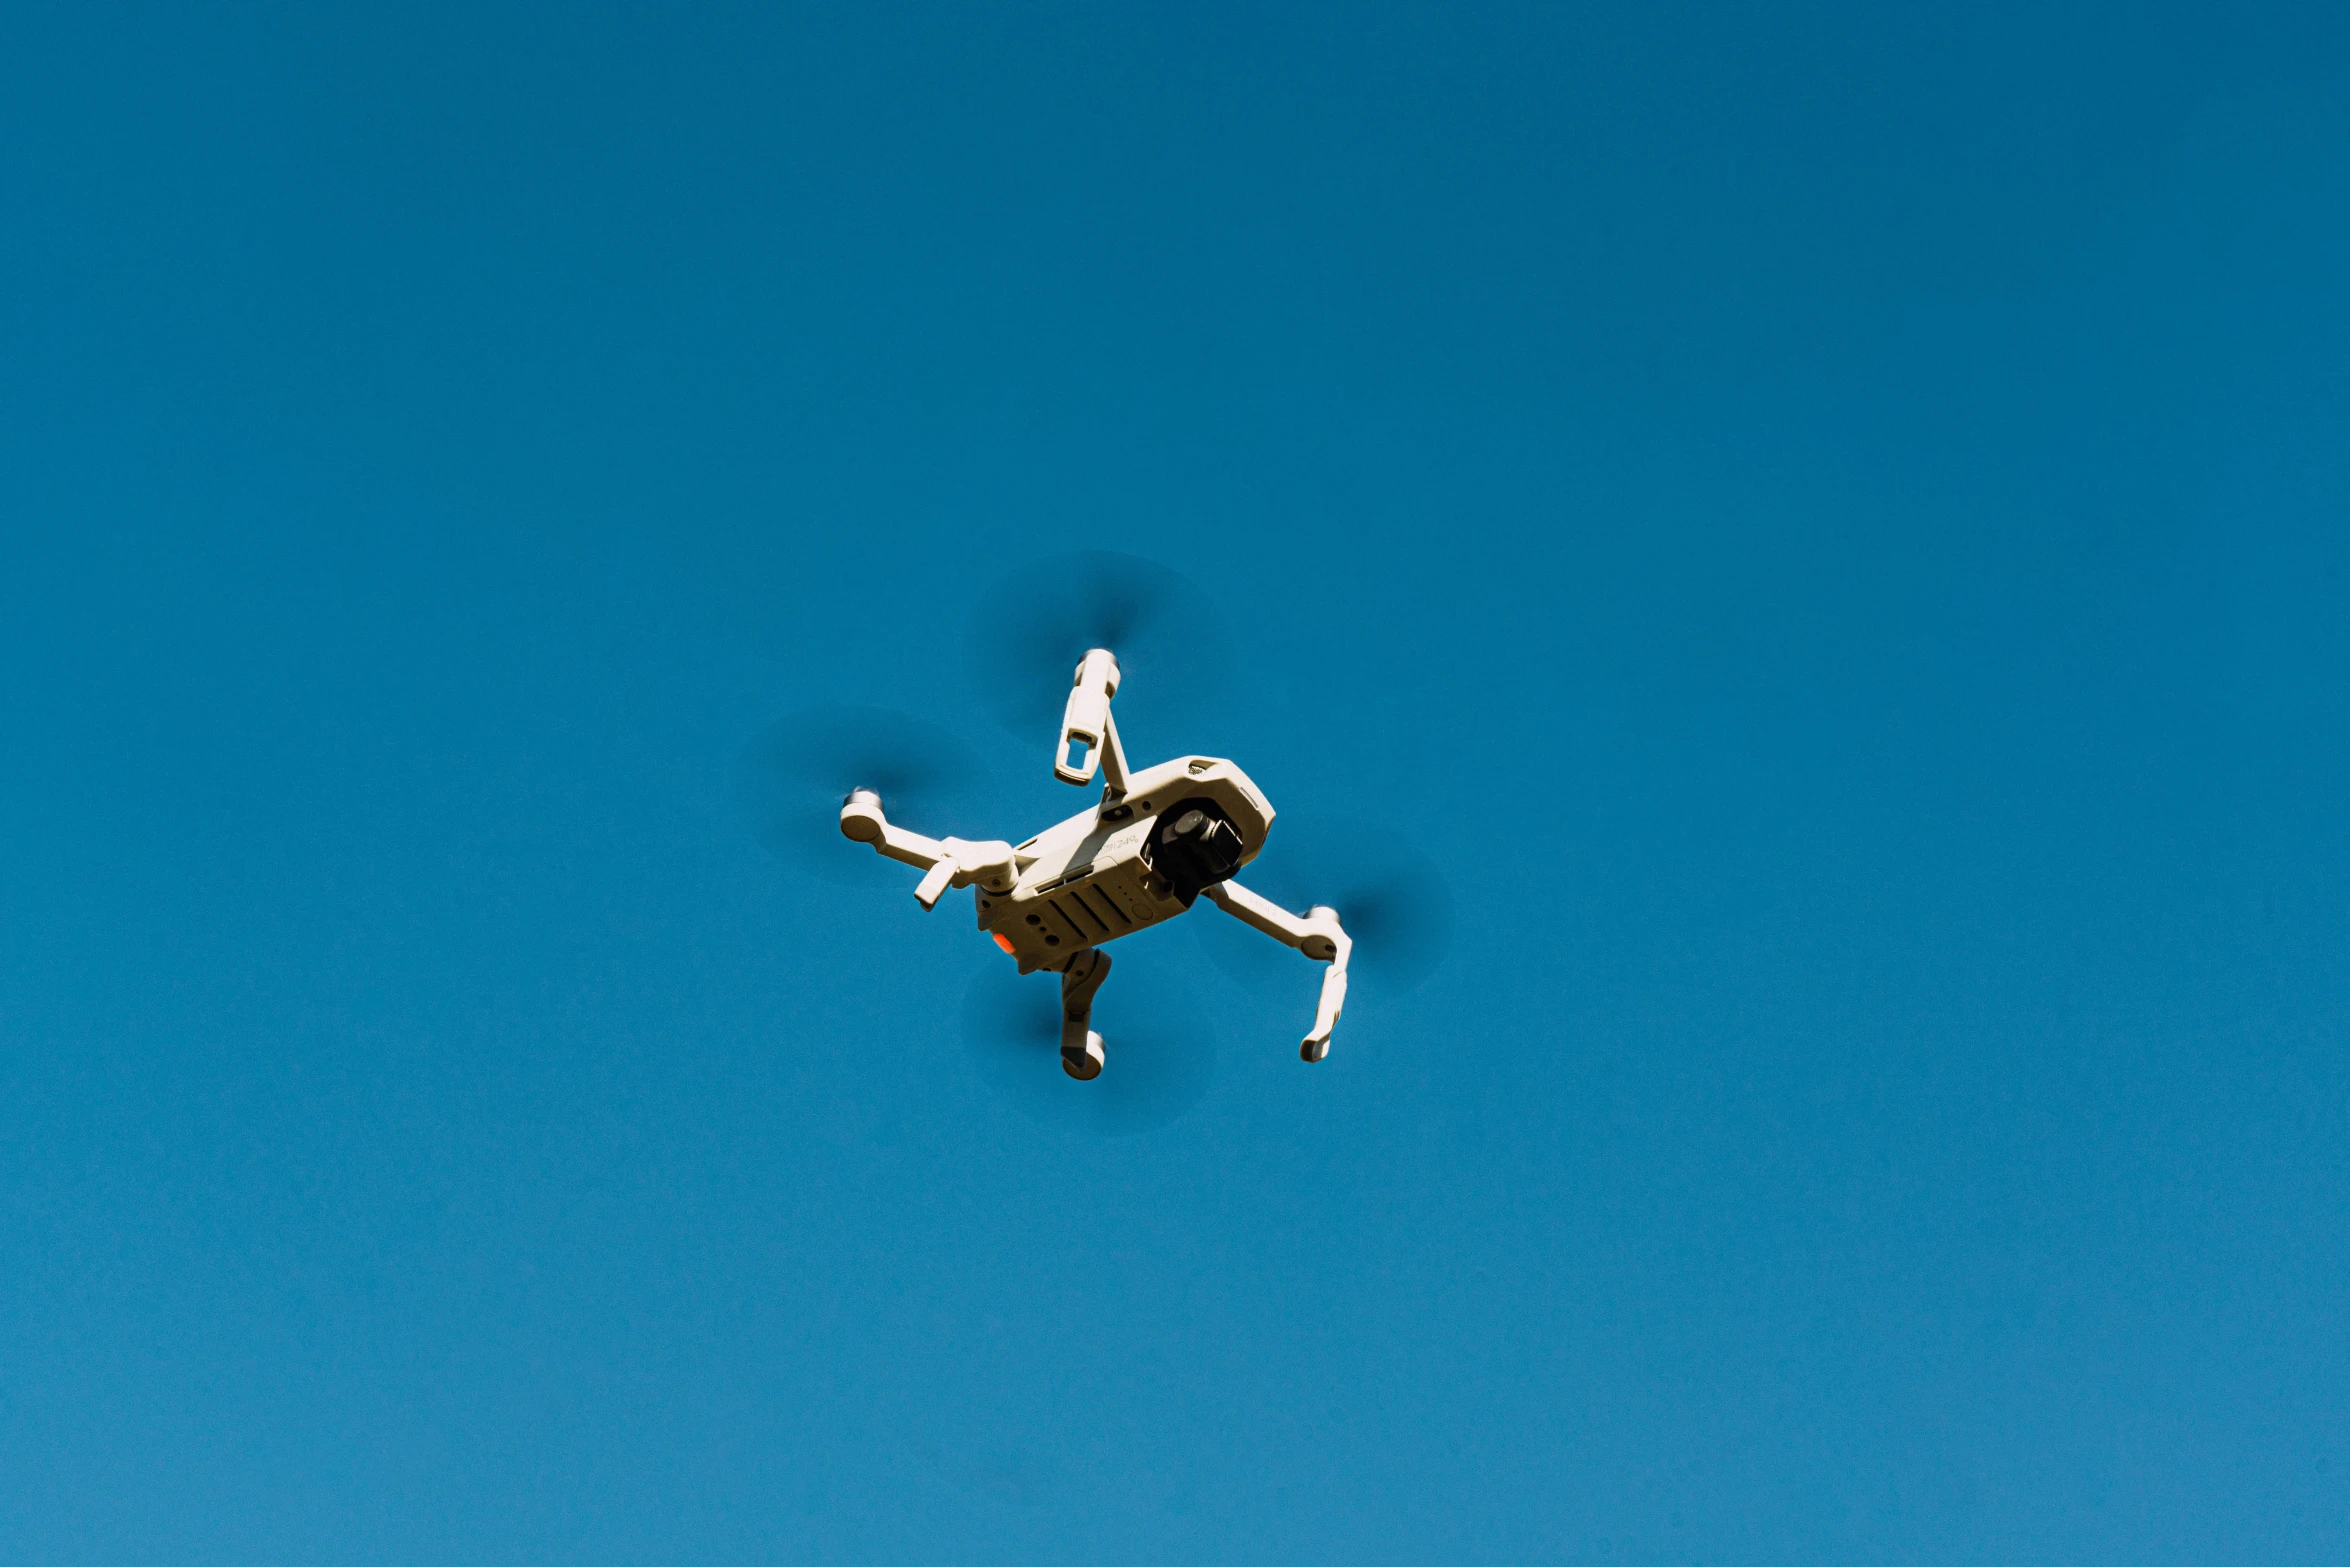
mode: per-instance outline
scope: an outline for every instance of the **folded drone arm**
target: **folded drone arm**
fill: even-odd
[[[1331,965],[1323,978],[1315,1022],[1301,1046],[1301,1058],[1311,1063],[1325,1058],[1332,1031],[1344,1007],[1351,942],[1335,910],[1319,905],[1302,917],[1293,914],[1232,880],[1206,887],[1203,893],[1226,913],[1302,952],[1307,957]]]
[[[947,889],[981,883],[993,891],[1009,891],[1018,871],[1014,848],[1001,840],[969,841],[953,837],[935,840],[888,823],[877,794],[860,788],[844,803],[839,820],[843,834],[852,840],[870,843],[878,853],[926,871],[914,894],[926,910],[933,908]]]
[[[1129,774],[1125,754],[1109,707],[1119,684],[1119,667],[1114,656],[1106,649],[1091,649],[1076,669],[1054,755],[1054,774],[1059,780],[1076,786],[1090,783],[1099,769],[1111,798],[1126,794]]]

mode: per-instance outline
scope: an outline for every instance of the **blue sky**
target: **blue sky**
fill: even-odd
[[[119,8],[13,8],[0,97],[0,1555],[73,1562],[2313,1562],[2350,1551],[2348,1067],[2350,651],[2350,43],[2339,7],[1375,6]],[[1079,801],[988,715],[962,654],[969,615],[1007,570],[1089,547],[1173,564],[1214,599],[1237,675],[1213,702],[1122,696],[1133,751],[1234,756],[1284,812],[1271,846],[1408,842],[1454,899],[1447,961],[1415,989],[1364,976],[1326,1064],[1296,1061],[1315,970],[1269,971],[1197,915],[1123,946],[1098,1018],[1169,1062],[1184,1114],[1121,1117],[1004,1075],[973,1022],[1006,982],[963,905],[811,879],[759,847],[729,776],[778,717],[826,701],[907,709],[970,747],[989,831],[1022,838]]]

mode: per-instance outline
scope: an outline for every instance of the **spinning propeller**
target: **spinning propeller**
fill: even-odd
[[[834,705],[802,709],[769,725],[739,754],[732,773],[737,802],[761,843],[792,871],[841,886],[902,887],[904,875],[871,855],[846,852],[839,825],[842,802],[853,788],[875,789],[891,809],[944,830],[977,829],[983,809],[986,768],[972,750],[943,728],[894,709]]]
[[[1072,673],[1091,647],[1114,652],[1123,675],[1119,700],[1122,722],[1142,752],[1155,757],[1181,746],[1203,746],[1197,732],[1233,693],[1231,635],[1205,590],[1188,578],[1163,564],[1109,551],[1082,551],[1048,557],[998,583],[980,598],[963,640],[968,672],[982,705],[1016,738],[1032,742],[1049,737],[1068,695]]]

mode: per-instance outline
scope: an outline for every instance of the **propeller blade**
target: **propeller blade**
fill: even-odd
[[[1003,580],[981,598],[963,640],[968,673],[981,703],[1009,732],[1022,739],[1047,740],[1063,711],[1076,667],[1090,647],[1107,647],[1120,660],[1121,682],[1116,703],[1121,731],[1145,737],[1149,754],[1193,742],[1183,737],[1231,697],[1234,682],[1230,632],[1209,595],[1190,579],[1160,563],[1110,551],[1083,551],[1048,557]]]
[[[1132,1135],[1165,1126],[1193,1108],[1212,1086],[1217,1066],[1216,1032],[1196,1003],[1170,976],[1136,971],[1139,965],[1118,961],[1094,1002],[1092,1026],[1104,1036],[1107,1063],[1100,1076],[1087,1083],[1067,1078],[1060,1063],[1060,975],[1047,972],[1020,977],[1009,963],[994,963],[974,977],[965,993],[964,1022],[965,1053],[978,1077],[1022,1115],[1046,1125],[1098,1136]]]
[[[747,823],[763,846],[796,874],[857,887],[905,887],[910,871],[843,837],[838,812],[850,789],[874,788],[893,821],[930,836],[981,837],[986,769],[969,747],[941,727],[892,709],[835,705],[813,707],[785,716],[759,733],[740,753],[731,772],[736,798]]]
[[[1300,914],[1317,904],[1333,907],[1354,944],[1348,965],[1350,989],[1368,995],[1396,994],[1422,984],[1444,961],[1452,941],[1453,900],[1448,882],[1436,863],[1403,834],[1356,820],[1284,812],[1278,815],[1264,851],[1238,874],[1243,885]],[[1299,957],[1219,914],[1201,920],[1195,913],[1192,926],[1213,960],[1253,990],[1294,992],[1301,983]]]

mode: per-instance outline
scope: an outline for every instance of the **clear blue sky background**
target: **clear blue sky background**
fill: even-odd
[[[0,87],[0,1558],[31,1563],[1023,1562],[2322,1563],[2350,1555],[2349,831],[2350,27],[2339,4],[2168,11],[2059,5],[1033,7],[11,7]],[[1388,822],[1444,866],[1459,907],[1450,961],[1417,991],[1360,996],[1322,1068],[1294,1058],[1312,992],[1245,985],[1184,925],[1133,942],[1101,1006],[1186,1011],[1213,1076],[1187,1116],[1116,1138],[998,1092],[964,1048],[965,995],[996,960],[959,907],[793,881],[734,809],[728,766],[778,714],[827,699],[904,707],[966,735],[1012,838],[1077,803],[973,705],[958,651],[971,598],[1011,562],[1090,545],[1168,560],[1217,593],[1250,680],[1181,734],[1131,720],[1135,751],[1232,754],[1284,805]]]

